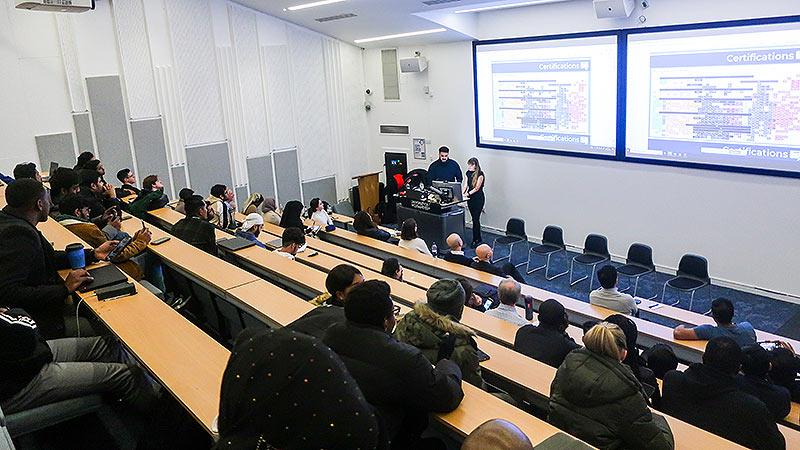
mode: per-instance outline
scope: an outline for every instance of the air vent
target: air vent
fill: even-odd
[[[356,17],[357,15],[353,13],[343,13],[345,14],[341,14],[327,17],[325,17],[314,19],[318,22],[322,23],[349,18]]]
[[[391,135],[410,135],[410,127],[402,125],[380,125],[380,134]]]
[[[428,6],[432,6],[449,3],[458,2],[462,0],[427,0],[422,2],[424,4]]]

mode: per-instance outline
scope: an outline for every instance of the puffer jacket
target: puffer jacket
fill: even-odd
[[[601,449],[674,449],[674,440],[668,425],[662,416],[652,414],[646,401],[642,386],[628,367],[615,360],[581,348],[570,353],[559,368],[551,386],[549,420],[553,425],[586,442]]]
[[[437,357],[440,347],[448,333],[456,337],[454,350],[451,360],[458,365],[463,375],[463,380],[480,388],[485,388],[485,384],[482,378],[478,357],[474,331],[447,316],[439,314],[432,310],[427,303],[418,302],[412,311],[406,314],[398,323],[394,334],[397,339],[420,349],[425,357],[434,365],[437,361]]]
[[[65,215],[61,215],[57,217],[57,221],[71,232],[83,240],[95,249],[107,241],[105,234],[93,223],[85,221],[73,216]],[[143,277],[143,272],[136,262],[129,259],[140,254],[147,249],[148,243],[137,233],[131,241],[113,261],[120,269],[132,278],[140,282]]]

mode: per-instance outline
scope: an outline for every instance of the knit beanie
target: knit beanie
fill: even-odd
[[[465,292],[459,281],[448,279],[436,281],[427,291],[427,301],[432,310],[440,314],[451,316],[457,320],[460,320],[463,312],[465,297]]]
[[[552,326],[556,326],[562,323],[565,312],[565,308],[555,299],[548,299],[540,305],[538,313],[539,313],[539,321],[543,324]]]

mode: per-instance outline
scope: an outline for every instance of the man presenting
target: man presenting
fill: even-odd
[[[449,148],[445,146],[439,147],[439,159],[430,164],[428,171],[428,177],[431,182],[436,181],[454,182],[456,181],[460,183],[463,181],[463,175],[457,162],[449,159]]]

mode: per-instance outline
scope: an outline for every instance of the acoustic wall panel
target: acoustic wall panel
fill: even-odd
[[[284,45],[262,47],[262,54],[264,77],[266,88],[271,145],[273,149],[284,149],[296,146],[292,97],[291,93],[292,87],[289,73],[288,46]]]
[[[273,174],[272,158],[269,156],[261,156],[263,157],[249,158],[247,161],[247,167],[250,190],[250,192],[256,192],[260,193],[266,198],[271,197],[275,197],[275,190]]]
[[[59,42],[63,64],[72,106],[72,112],[78,112],[87,111],[84,83],[81,73],[74,30],[73,20],[72,16],[65,14],[54,14],[56,21],[59,38]]]
[[[241,211],[240,205],[243,205],[248,197],[248,186],[244,185],[246,186],[241,186],[235,187],[234,191],[235,193],[237,206]]]
[[[185,141],[187,145],[202,145],[226,140],[222,111],[220,88],[210,10],[208,0],[170,0],[164,2],[168,19],[179,92],[185,132]]]
[[[83,112],[81,113],[72,113],[73,120],[79,153],[86,151],[95,151],[94,145],[93,136],[89,112]]]
[[[143,180],[147,176],[153,174],[158,175],[164,186],[164,191],[168,193],[172,191],[168,174],[169,167],[167,161],[163,127],[161,118],[155,118],[153,119],[137,120],[130,123],[133,142],[137,157],[137,162],[139,181]]]
[[[103,160],[104,166],[109,173],[115,173],[119,169],[133,167],[127,120],[119,76],[102,76],[86,78],[87,89],[97,145],[98,157]]]
[[[335,176],[302,183],[303,189],[304,204],[308,204],[312,198],[319,198],[326,201],[332,205],[337,203],[337,197]]]
[[[207,196],[212,186],[216,184],[224,184],[229,187],[233,187],[229,157],[228,152],[228,145],[226,142],[218,143],[193,147],[188,147],[186,151],[189,179],[192,189],[196,191],[199,195]]]
[[[174,186],[175,199],[177,198],[179,191],[184,188],[189,186],[186,177],[185,166],[182,165],[180,166],[171,167],[172,179]]]
[[[230,47],[217,47],[217,57],[221,86],[223,113],[226,133],[233,164],[232,168],[234,183],[240,185],[246,184],[246,165],[245,161],[247,153],[246,134],[241,105],[242,101],[240,93],[234,50]]]
[[[282,151],[273,153],[274,163],[277,185],[277,197],[280,203],[284,205],[289,201],[294,200],[302,200],[302,196],[298,161],[297,150],[291,150],[287,151]]]
[[[49,166],[50,162],[58,162],[60,167],[72,167],[75,163],[75,153],[72,133],[61,133],[57,134],[35,136],[35,140],[40,162],[39,170],[46,170]]]
[[[151,56],[144,11],[142,0],[127,0],[112,2],[115,28],[126,88],[131,118],[136,119],[158,117],[158,107]]]

